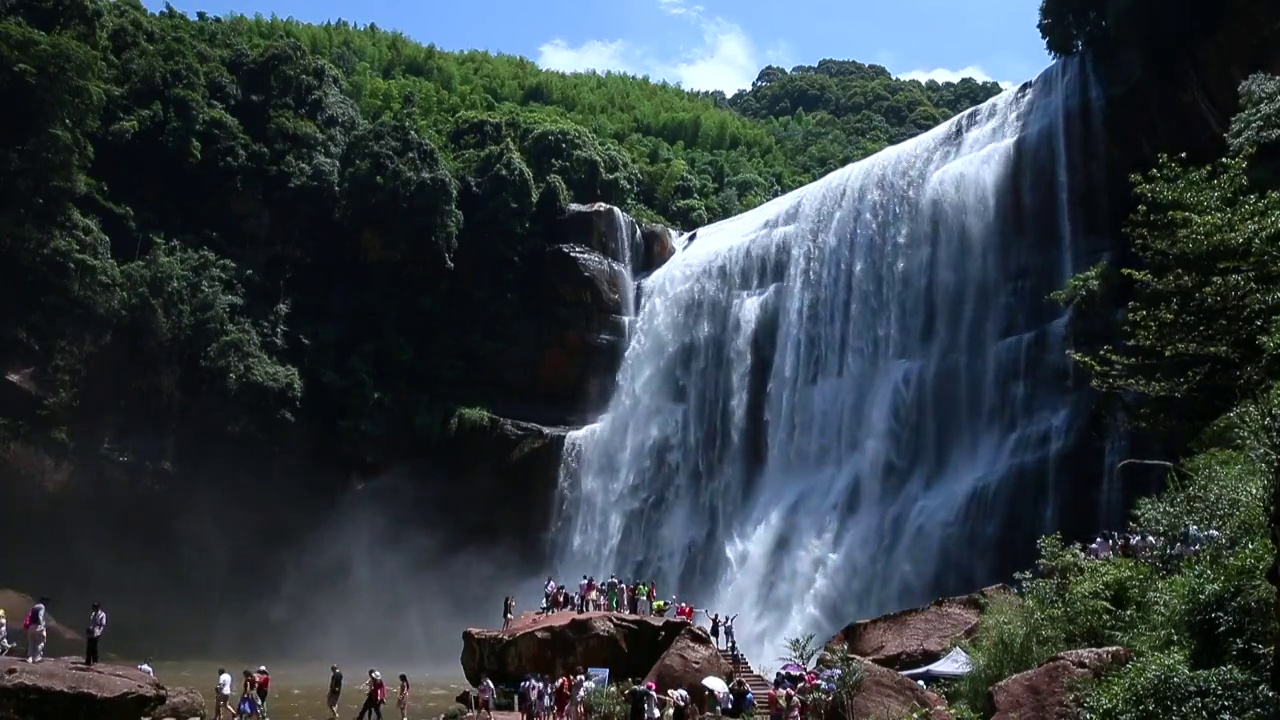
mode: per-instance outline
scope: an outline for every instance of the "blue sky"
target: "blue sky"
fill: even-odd
[[[177,9],[222,14],[229,12],[276,14],[316,22],[340,18],[400,31],[420,41],[451,49],[475,48],[527,56],[548,68],[569,71],[609,68],[669,80],[694,89],[718,89],[730,93],[749,84],[766,63],[790,67],[830,57],[882,64],[899,76],[945,80],[968,76],[1010,83],[1029,79],[1049,63],[1035,26],[1039,2],[1029,0],[659,0],[173,0]],[[161,0],[143,0],[153,10],[164,6]]]

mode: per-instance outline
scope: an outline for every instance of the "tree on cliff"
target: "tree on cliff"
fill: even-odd
[[[1237,1],[1204,2],[1200,0],[1041,0],[1038,28],[1048,51],[1053,57],[1066,57],[1088,49],[1111,50],[1121,47],[1168,51],[1177,48],[1191,34],[1213,26],[1213,19],[1227,12],[1228,5]]]
[[[1213,426],[1204,443],[1243,447],[1263,458],[1272,475],[1269,501],[1274,559],[1267,576],[1280,593],[1280,432],[1275,432],[1280,414],[1280,262],[1280,193],[1275,184],[1274,145],[1280,134],[1280,79],[1258,74],[1241,86],[1243,106],[1230,127],[1230,156],[1206,167],[1191,167],[1164,157],[1155,170],[1134,179],[1139,204],[1127,227],[1140,265],[1117,272],[1103,264],[1073,279],[1061,297],[1085,312],[1098,312],[1107,297],[1131,297],[1120,327],[1094,335],[1071,353],[1090,372],[1095,385],[1107,392],[1137,399],[1139,418],[1181,444]],[[1272,662],[1272,686],[1280,691],[1280,659]],[[1107,326],[1095,319],[1092,327]]]

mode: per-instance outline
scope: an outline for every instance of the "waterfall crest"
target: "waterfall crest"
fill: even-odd
[[[747,655],[771,659],[785,637],[815,631],[821,638],[853,619],[930,600],[940,592],[975,589],[1002,570],[996,560],[1010,542],[1022,547],[1059,525],[1068,467],[1080,445],[1091,396],[1075,387],[1065,356],[1066,315],[1047,296],[1099,256],[1085,225],[1098,188],[1089,181],[1088,149],[1100,134],[1093,78],[1084,60],[1057,63],[1036,79],[921,135],[735,218],[706,227],[647,281],[614,395],[603,418],[566,442],[555,550],[558,572],[570,578],[585,573],[656,579],[660,591],[721,612],[741,613],[737,637]],[[1096,476],[1102,464],[1073,471]]]

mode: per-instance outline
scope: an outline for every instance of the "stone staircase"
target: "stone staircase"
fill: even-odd
[[[759,675],[751,666],[747,658],[739,652],[735,659],[734,655],[727,649],[721,649],[720,653],[725,662],[732,668],[734,677],[744,679],[755,698],[758,706],[763,706],[766,701],[766,696],[771,687],[771,683],[765,678]]]

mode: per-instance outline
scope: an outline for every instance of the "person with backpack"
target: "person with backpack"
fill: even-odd
[[[32,606],[24,621],[24,626],[28,639],[28,654],[27,663],[37,663],[43,661],[43,654],[47,638],[46,613],[49,598],[41,597],[39,601]]]

